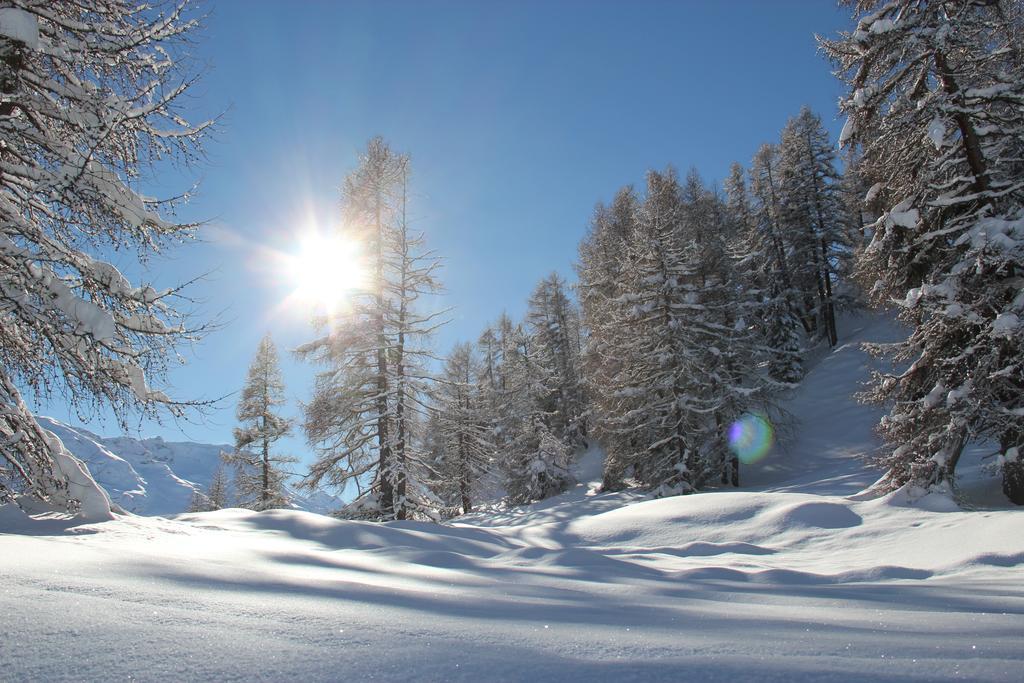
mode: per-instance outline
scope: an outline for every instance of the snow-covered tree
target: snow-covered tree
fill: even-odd
[[[580,360],[580,345],[581,333],[579,315],[574,303],[569,299],[564,281],[557,273],[552,273],[538,284],[528,302],[526,321],[532,352],[531,366],[537,374],[533,387],[537,393],[535,400],[546,414],[549,427],[571,448],[586,446],[586,406],[581,377]]]
[[[805,335],[813,331],[813,320],[807,310],[813,304],[800,296],[794,282],[791,254],[785,239],[781,193],[780,155],[776,146],[767,144],[759,148],[752,161],[750,172],[755,224],[749,233],[746,246],[761,264],[761,281],[766,292],[761,318],[762,330],[768,346],[775,350],[770,367],[773,377],[782,382],[797,382],[804,376],[802,359]]]
[[[514,322],[506,313],[502,313],[494,324],[487,327],[478,339],[477,346],[479,361],[477,370],[476,385],[479,395],[477,415],[481,424],[485,426],[487,433],[481,436],[490,443],[494,458],[491,468],[495,474],[501,473],[507,490],[510,478],[518,477],[522,472],[522,464],[516,453],[517,444],[521,444],[521,437],[525,432],[533,430],[532,417],[543,410],[539,405],[543,394],[540,368],[533,362],[530,336],[521,324]]]
[[[761,369],[766,357],[765,343],[754,322],[762,304],[757,290],[748,289],[730,245],[743,234],[742,220],[692,172],[681,185],[673,169],[663,173],[649,172],[646,195],[624,219],[630,229],[620,233],[618,255],[611,268],[602,263],[602,243],[615,242],[616,221],[608,210],[600,209],[581,249],[581,296],[585,320],[599,323],[588,335],[586,372],[594,399],[595,426],[606,448],[605,487],[619,487],[627,477],[664,495],[695,491],[715,477],[738,483],[738,463],[726,448],[728,427],[746,411],[769,407],[773,384]]]
[[[509,502],[518,505],[544,499],[565,491],[575,482],[570,472],[573,452],[563,439],[554,434],[541,414],[533,414],[524,428],[518,431],[505,462],[506,472],[506,489]]]
[[[682,211],[679,182],[671,168],[665,173],[649,172],[646,195],[638,209],[637,228],[629,244],[622,270],[622,290],[606,324],[617,361],[614,374],[603,388],[602,433],[610,435],[605,470],[623,473],[630,469],[641,484],[679,492],[693,490],[688,463],[693,465],[692,416],[685,408],[696,361],[694,346],[685,338],[691,301],[684,281],[690,274],[686,267],[681,232]]]
[[[599,204],[595,210],[588,233],[580,245],[577,271],[579,278],[578,289],[583,323],[587,330],[582,351],[582,368],[591,414],[591,426],[595,436],[609,452],[621,452],[629,446],[617,442],[621,439],[628,442],[632,437],[615,429],[604,429],[613,425],[612,416],[624,408],[623,397],[608,389],[622,365],[619,349],[623,342],[621,320],[626,270],[637,228],[639,202],[633,187],[625,187],[618,192],[609,206]],[[610,456],[605,462],[602,486],[603,490],[616,490],[624,485],[624,461]]]
[[[797,116],[790,119],[782,133],[780,146],[781,166],[780,185],[785,238],[789,244],[792,258],[794,284],[801,291],[803,300],[815,300],[811,314],[816,336],[835,346],[839,340],[836,322],[837,297],[834,291],[839,271],[845,264],[851,246],[844,229],[841,199],[838,186],[840,176],[835,167],[833,146],[819,117],[805,106]]]
[[[207,502],[207,496],[199,491],[200,490],[194,488],[187,511],[191,513],[202,512],[208,511]]]
[[[519,378],[516,373],[517,341],[522,332],[521,327],[515,324],[504,311],[496,321],[482,332],[477,342],[477,353],[480,358],[477,369],[476,385],[480,396],[480,417],[492,434],[488,437],[497,454],[506,453],[521,412],[520,407],[526,398],[517,385]]]
[[[223,466],[219,465],[214,472],[206,493],[198,489],[193,491],[188,510],[190,512],[202,512],[219,510],[228,506],[228,480]]]
[[[200,141],[209,124],[188,125],[176,107],[195,79],[182,71],[181,46],[197,23],[186,17],[187,4],[144,6],[121,0],[83,0],[76,2],[12,0],[0,10],[0,332],[0,501],[27,494],[61,508],[75,507],[65,472],[55,459],[55,443],[42,431],[23,399],[23,390],[43,399],[60,390],[74,406],[111,405],[122,419],[131,407],[153,412],[162,405],[179,414],[183,406],[149,384],[159,378],[178,343],[196,337],[173,304],[178,290],[132,285],[116,268],[98,256],[116,248],[143,258],[171,244],[191,238],[197,226],[166,219],[171,203],[142,195],[139,181],[147,166],[171,158],[187,164],[196,158]]]
[[[296,458],[275,453],[272,449],[275,443],[292,432],[292,422],[277,412],[286,402],[276,348],[269,333],[261,341],[250,367],[237,409],[236,416],[242,426],[234,430],[235,450],[222,457],[225,463],[235,468],[235,492],[240,506],[256,510],[263,510],[284,507],[289,503],[284,490],[287,474],[282,468],[287,464],[297,462]]]
[[[756,329],[764,348],[769,376],[778,382],[791,384],[799,381],[803,375],[802,358],[802,330],[797,317],[793,314],[780,272],[771,230],[771,223],[757,220],[746,182],[743,168],[737,163],[732,166],[725,183],[727,210],[734,227],[730,246],[737,285],[748,303],[748,322]]]
[[[208,510],[218,510],[227,507],[229,502],[229,485],[227,476],[223,466],[218,466],[214,472],[206,497]]]
[[[861,148],[859,168],[883,212],[871,227],[872,239],[860,258],[857,273],[876,305],[900,304],[900,318],[913,329],[906,342],[873,348],[902,362],[900,371],[878,374],[867,398],[891,407],[878,428],[887,445],[881,459],[892,487],[909,483],[925,487],[954,482],[956,465],[966,444],[986,439],[998,443],[1005,493],[1015,503],[1024,504],[1024,462],[1018,457],[1024,444],[1024,296],[1022,292],[1024,256],[1024,5],[1007,0],[930,2],[861,0],[853,4],[858,17],[855,30],[822,44],[851,90],[841,105],[848,118],[839,142]]]
[[[390,387],[394,397],[388,400],[393,406],[393,464],[388,474],[394,485],[394,515],[399,520],[412,515],[431,516],[433,504],[425,480],[428,475],[422,429],[429,407],[425,402],[432,379],[428,366],[434,357],[425,341],[444,321],[445,311],[423,311],[419,304],[422,297],[436,295],[442,288],[436,274],[442,263],[435,253],[426,249],[424,234],[412,232],[408,218],[408,195],[409,167],[408,158],[404,158],[393,210],[393,216],[385,247],[385,293],[389,303],[387,325],[393,336],[391,378]]]
[[[480,372],[479,363],[470,344],[463,343],[455,346],[449,355],[442,373],[435,387],[435,408],[437,419],[434,427],[435,451],[431,462],[435,471],[434,488],[450,508],[459,508],[463,514],[470,512],[479,499],[482,490],[489,490],[494,471],[494,429],[477,382]]]
[[[334,486],[355,485],[358,495],[343,513],[370,519],[400,519],[431,514],[422,436],[413,432],[424,424],[423,397],[429,377],[425,367],[430,356],[423,342],[442,321],[439,313],[422,313],[420,299],[439,290],[436,274],[440,261],[423,247],[423,236],[411,233],[407,218],[409,158],[393,152],[381,138],[371,140],[357,167],[344,182],[343,205],[349,238],[361,244],[368,284],[365,289],[350,293],[342,306],[317,322],[325,335],[299,348],[299,354],[327,367],[317,376],[313,399],[305,408],[305,432],[320,454],[305,482],[313,488],[323,481]]]

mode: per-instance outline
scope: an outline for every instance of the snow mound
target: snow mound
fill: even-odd
[[[738,491],[628,503],[620,493],[618,509],[602,509],[591,496],[532,511],[502,525],[358,522],[290,510],[257,512],[235,509],[165,518],[132,516],[68,530],[58,525],[26,527],[24,513],[0,509],[0,526],[20,525],[21,533],[0,536],[0,572],[6,578],[0,608],[15,621],[0,653],[0,670],[15,680],[115,677],[336,680],[339,670],[353,680],[678,680],[680,670],[700,680],[1015,680],[1024,663],[1018,637],[1024,627],[1024,548],[1019,511],[938,512],[900,505],[893,496],[868,501],[801,493]],[[145,655],[124,650],[124,642],[146,642]]]

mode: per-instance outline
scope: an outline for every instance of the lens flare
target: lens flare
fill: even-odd
[[[742,463],[749,464],[757,462],[765,457],[771,449],[774,439],[774,432],[772,427],[766,419],[757,415],[747,414],[732,424],[729,430],[729,447],[737,456]]]

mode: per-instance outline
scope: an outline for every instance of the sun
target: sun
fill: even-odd
[[[309,232],[299,240],[297,252],[290,255],[287,260],[288,278],[295,284],[294,297],[300,301],[329,313],[333,311],[348,297],[363,286],[364,271],[358,242],[341,235],[326,235],[314,230]]]

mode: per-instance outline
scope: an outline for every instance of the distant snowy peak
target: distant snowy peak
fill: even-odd
[[[84,429],[71,427],[51,418],[39,417],[40,425],[57,435],[71,453],[86,464],[93,477],[108,493],[113,502],[129,512],[142,515],[171,515],[186,512],[195,491],[206,492],[220,461],[220,453],[231,450],[231,445],[182,442],[169,442],[159,437],[143,439],[127,437],[101,437]],[[300,494],[292,490],[290,496],[295,509],[326,513],[340,508],[342,504],[338,498],[321,491]]]

